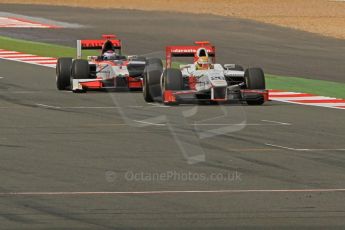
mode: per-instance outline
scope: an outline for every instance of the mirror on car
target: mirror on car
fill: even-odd
[[[93,61],[99,58],[97,57],[99,56],[87,56],[87,60],[89,61]]]
[[[224,64],[224,68],[227,70],[233,69],[237,66],[234,64]]]

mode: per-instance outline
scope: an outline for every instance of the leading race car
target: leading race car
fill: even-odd
[[[234,100],[239,101],[244,101],[251,105],[261,105],[268,100],[268,92],[265,88],[265,79],[263,70],[260,68],[249,68],[244,71],[242,66],[234,64],[227,64],[223,65],[215,63],[215,47],[207,41],[203,42],[197,42],[192,46],[170,46],[166,47],[166,68],[161,67],[158,62],[148,63],[144,76],[143,94],[146,102],[161,101],[165,104],[177,104],[189,101],[207,102],[214,103],[225,102]],[[172,68],[172,57],[194,57],[194,64],[181,65],[177,68]]]
[[[121,40],[117,39],[115,35],[103,35],[101,40],[77,40],[77,59],[73,59],[69,57],[58,58],[56,68],[56,82],[58,90],[71,90],[74,92],[85,92],[89,89],[142,89],[142,80],[147,58],[135,56],[124,56],[121,52]],[[87,61],[82,59],[82,50],[99,49],[101,50],[101,56],[89,56]]]

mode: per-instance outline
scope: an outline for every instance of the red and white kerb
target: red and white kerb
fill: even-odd
[[[47,28],[51,29],[60,28],[60,27],[53,25],[45,24],[25,19],[12,17],[0,17],[0,28]]]

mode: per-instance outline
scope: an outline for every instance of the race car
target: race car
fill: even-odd
[[[74,92],[85,92],[90,89],[142,89],[142,82],[146,61],[146,57],[130,56],[124,56],[121,52],[121,40],[117,39],[115,35],[103,35],[101,40],[77,40],[77,59],[66,57],[59,58],[56,67],[56,82],[58,90],[71,90]],[[92,49],[101,50],[101,56],[89,56],[87,60],[82,59],[82,50],[90,50]]]
[[[170,46],[166,47],[166,67],[164,70],[158,61],[151,63],[147,63],[147,67],[144,74],[143,91],[143,95],[146,102],[160,101],[166,104],[177,104],[187,102],[208,102],[212,104],[217,104],[221,102],[238,101],[243,101],[250,105],[261,105],[268,100],[268,92],[265,88],[265,77],[262,68],[249,68],[244,71],[242,66],[234,64],[228,64],[222,65],[215,62],[216,49],[209,41],[197,41],[193,46]],[[191,64],[179,65],[179,68],[172,68],[172,57],[193,57],[195,61]]]

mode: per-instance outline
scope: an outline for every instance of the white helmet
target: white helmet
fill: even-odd
[[[103,55],[104,59],[107,60],[111,60],[115,58],[116,57],[116,53],[114,51],[110,50],[106,51]]]

